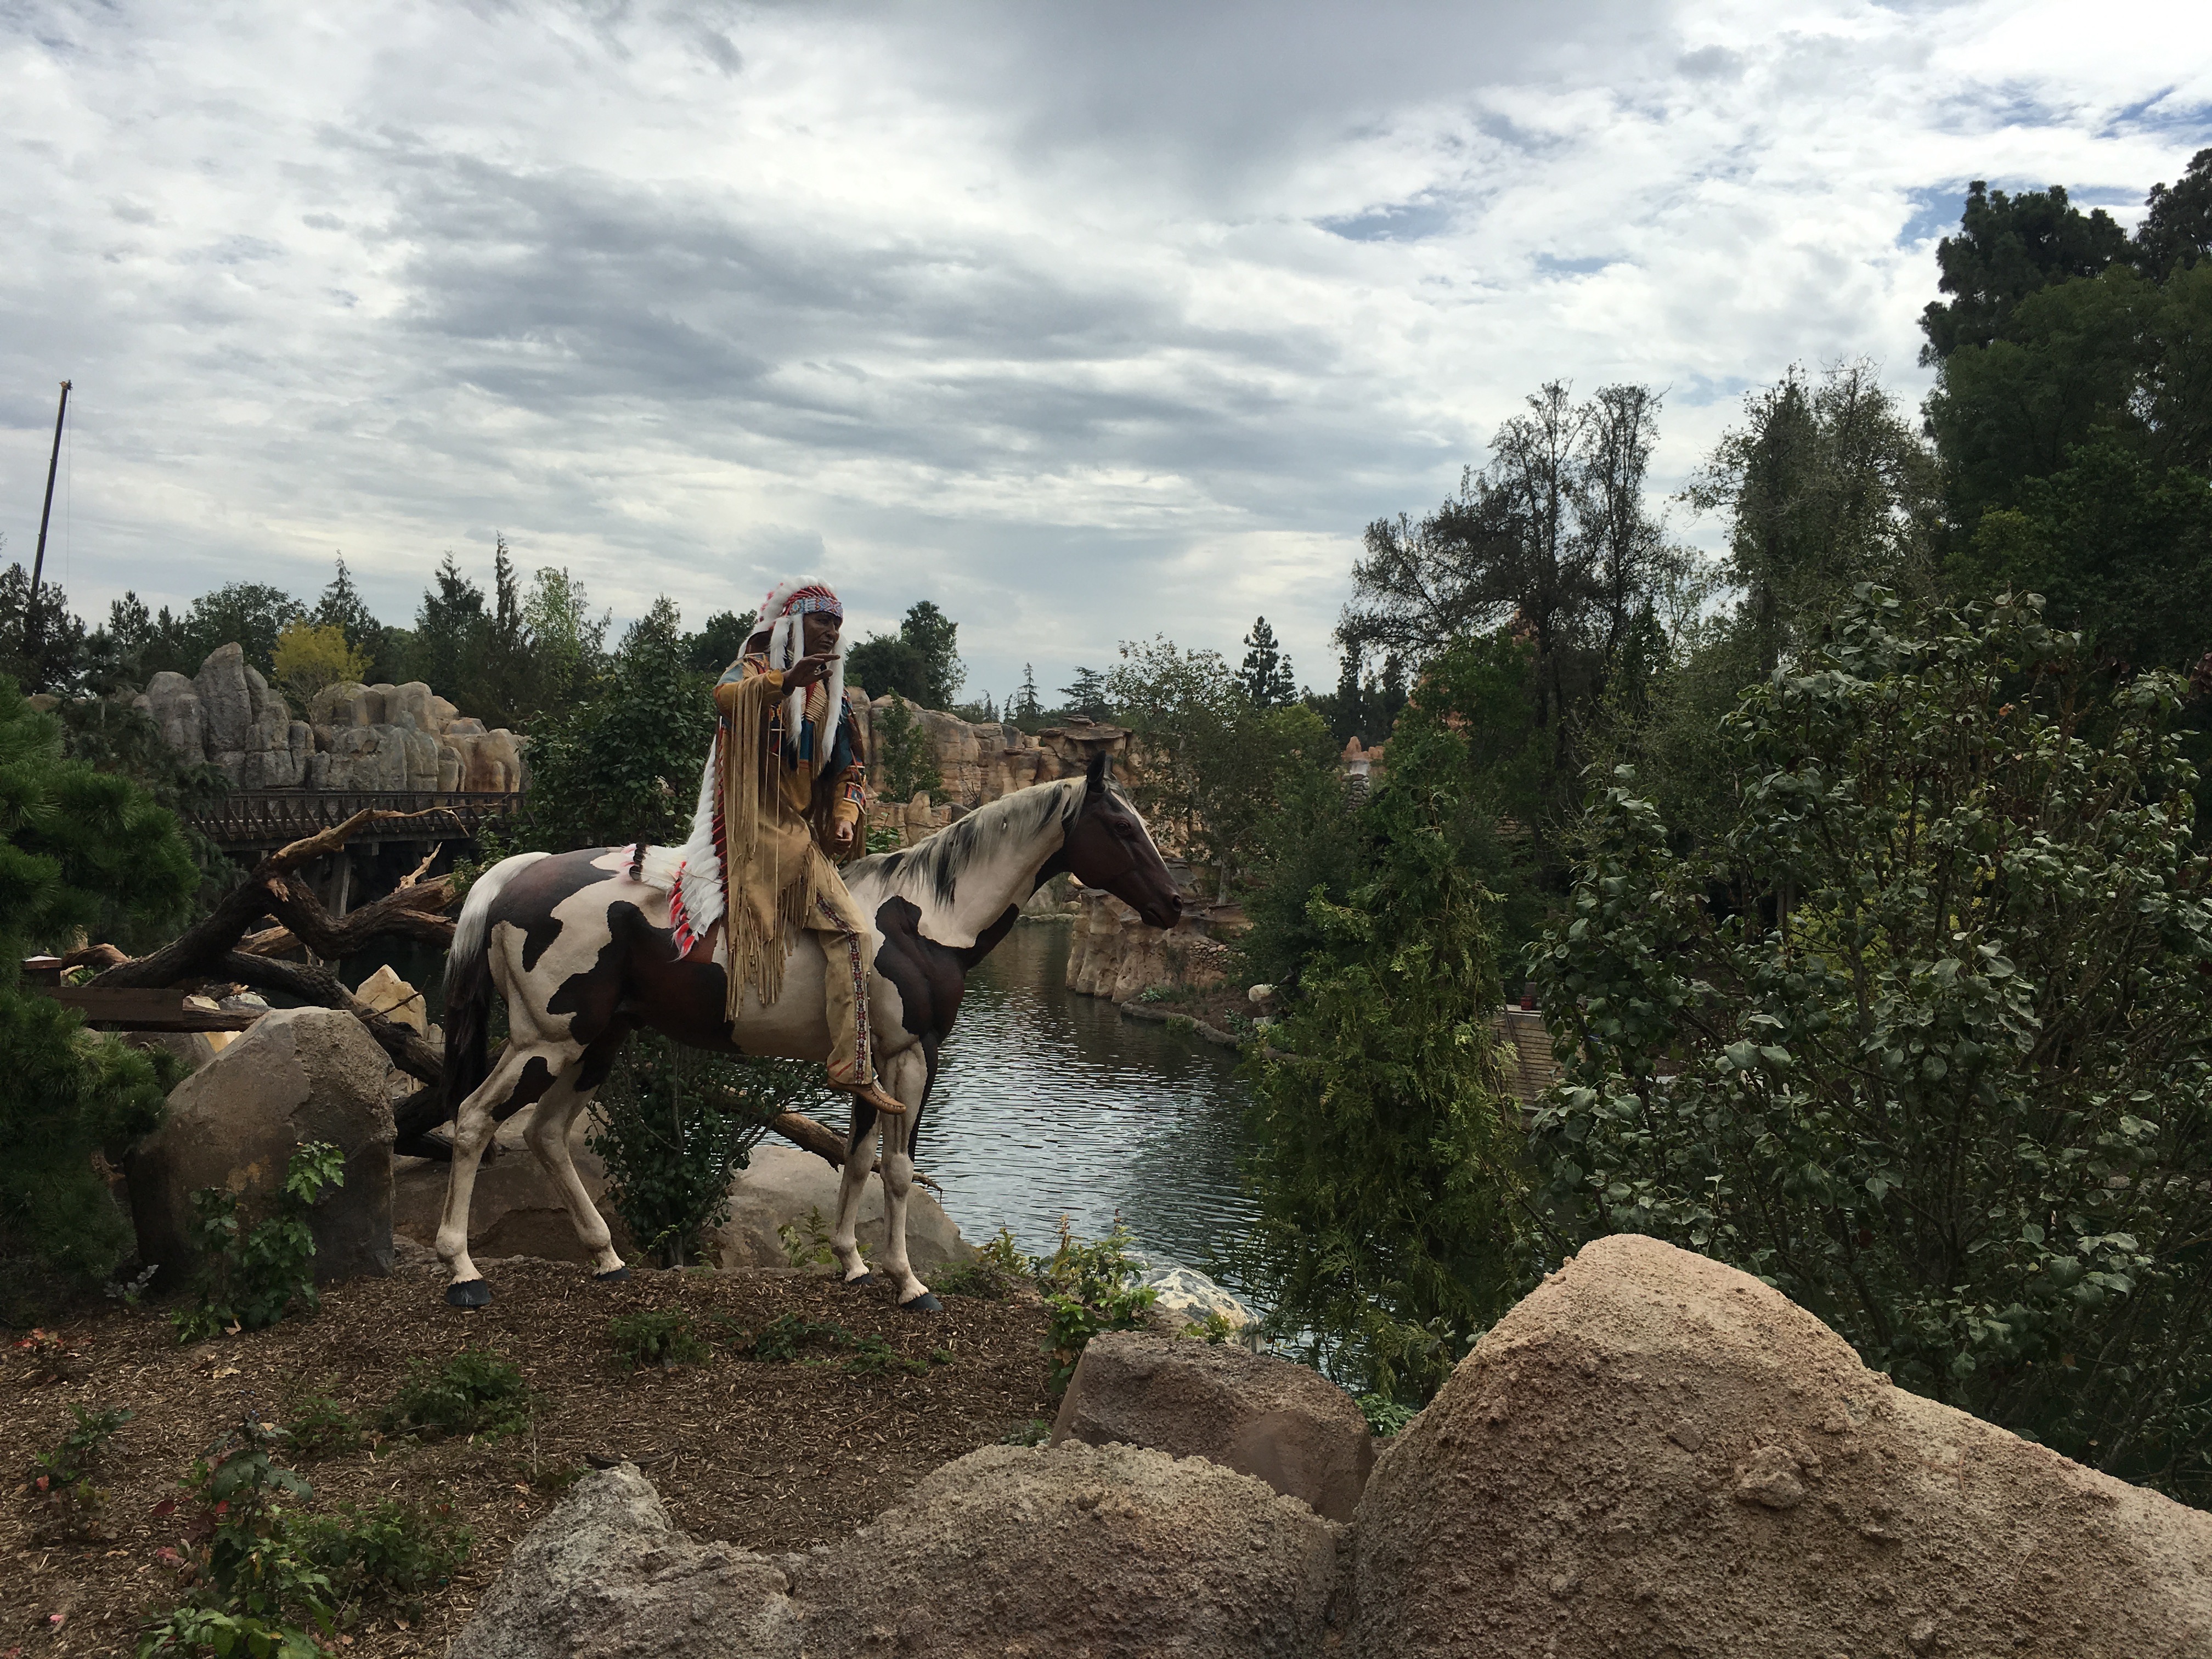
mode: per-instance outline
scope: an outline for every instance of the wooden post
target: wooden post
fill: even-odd
[[[66,379],[60,383],[60,395],[34,560],[24,622],[24,651],[27,658],[33,656],[37,642],[36,611],[64,418],[71,382]]]

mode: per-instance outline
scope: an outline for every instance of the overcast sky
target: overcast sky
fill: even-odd
[[[502,531],[525,568],[564,564],[622,618],[667,592],[694,625],[793,573],[826,576],[863,632],[928,596],[959,621],[972,690],[1004,694],[1031,661],[1044,690],[1150,634],[1227,651],[1264,611],[1310,683],[1334,680],[1328,637],[1365,522],[1438,501],[1522,397],[1547,378],[1663,387],[1662,495],[1736,416],[1743,392],[1785,370],[1864,353],[1917,400],[1917,319],[1966,181],[2065,185],[2131,223],[2145,191],[2212,141],[2212,6],[2124,4],[1239,3],[1233,0],[787,4],[1,3],[0,521],[9,557],[30,560],[58,379],[76,382],[48,564],[89,620],[127,586],[158,606],[244,577],[313,598],[341,549],[380,616],[404,623],[443,549],[481,574]]]

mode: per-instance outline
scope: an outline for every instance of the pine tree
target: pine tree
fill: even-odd
[[[385,629],[368,608],[352,580],[342,554],[335,557],[335,577],[324,591],[310,619],[318,626],[335,626],[341,630],[349,646],[367,653],[373,661],[368,672],[376,672],[375,663],[383,657]]]
[[[1247,650],[1237,680],[1252,704],[1263,708],[1287,704],[1296,699],[1295,682],[1288,659],[1281,654],[1275,635],[1263,615],[1256,619],[1253,630],[1243,640]]]
[[[1074,672],[1073,683],[1060,689],[1061,696],[1066,699],[1066,708],[1068,713],[1103,722],[1110,711],[1110,702],[1106,685],[1105,675],[1100,671],[1079,666]]]
[[[80,928],[97,938],[180,918],[199,879],[174,817],[127,779],[64,757],[62,721],[30,708],[12,680],[0,678],[0,775],[9,783],[0,806],[0,1049],[9,1059],[0,1073],[0,1322],[32,1310],[62,1281],[95,1285],[112,1271],[129,1244],[130,1230],[92,1162],[96,1149],[119,1153],[159,1120],[164,1090],[155,1063],[143,1053],[84,1031],[82,1015],[18,986],[18,963],[28,951],[65,949]]]
[[[1014,717],[1020,721],[1035,721],[1040,720],[1042,713],[1031,665],[1025,663],[1023,684],[1014,711]]]

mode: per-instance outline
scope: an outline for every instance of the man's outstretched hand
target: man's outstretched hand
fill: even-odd
[[[837,660],[836,653],[824,653],[805,656],[784,672],[784,683],[788,688],[807,688],[827,677]]]

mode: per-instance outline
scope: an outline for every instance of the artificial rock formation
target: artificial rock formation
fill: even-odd
[[[314,1272],[319,1283],[389,1273],[392,1262],[393,1121],[388,1102],[392,1061],[352,1015],[337,1010],[308,1007],[269,1012],[170,1092],[167,1120],[130,1158],[128,1180],[141,1259],[160,1268],[157,1284],[166,1290],[179,1282],[191,1266],[191,1193],[204,1188],[226,1188],[241,1196],[243,1222],[249,1227],[272,1211],[294,1149],[309,1141],[331,1141],[343,1155],[343,1182],[319,1199],[308,1222],[317,1244]]]
[[[246,662],[240,647],[229,643],[211,653],[193,678],[168,672],[155,675],[134,702],[154,720],[167,744],[188,763],[213,764],[241,789],[514,792],[525,786],[524,739],[503,728],[489,731],[418,681],[401,685],[347,683],[327,687],[314,696],[305,720],[295,719],[283,697]]]
[[[803,1554],[765,1557],[725,1544],[695,1544],[675,1527],[649,1482],[630,1464],[587,1475],[520,1544],[448,1653],[458,1659],[684,1659],[709,1653],[769,1659],[843,1659],[885,1653],[934,1659],[981,1654],[1213,1659],[1318,1652],[1335,1565],[1339,1529],[1257,1481],[1205,1462],[1122,1446],[1094,1449],[1075,1442],[1048,1451],[994,1446],[969,1455],[927,1476],[904,1502],[841,1542]]]
[[[730,1214],[704,1241],[711,1260],[724,1269],[785,1266],[788,1260],[780,1230],[790,1226],[805,1244],[817,1224],[825,1234],[836,1218],[842,1173],[810,1152],[763,1143],[751,1150],[750,1167],[735,1172],[728,1187]],[[933,1194],[918,1185],[910,1190],[907,1212],[907,1241],[910,1263],[925,1279],[936,1269],[970,1261],[975,1254]],[[859,1246],[872,1261],[879,1255],[887,1238],[882,1182],[872,1176],[863,1189],[856,1225]]]
[[[1152,1449],[1176,1457],[1200,1457],[1253,1477],[1334,1522],[1351,1521],[1374,1462],[1373,1439],[1364,1416],[1350,1395],[1309,1368],[1229,1346],[1135,1332],[1113,1332],[1094,1336],[1085,1348],[1052,1431],[1053,1445],[1072,1439],[1098,1447],[1115,1443]]]
[[[1813,1316],[1747,1274],[1649,1238],[1622,1235],[1590,1244],[1488,1332],[1430,1406],[1380,1457],[1357,1514],[1352,1651],[1367,1656],[1557,1656],[1756,1654],[1809,1658],[2000,1654],[2043,1659],[2175,1659],[2212,1653],[2212,1516],[2084,1468],[1956,1410],[1894,1389]]]

